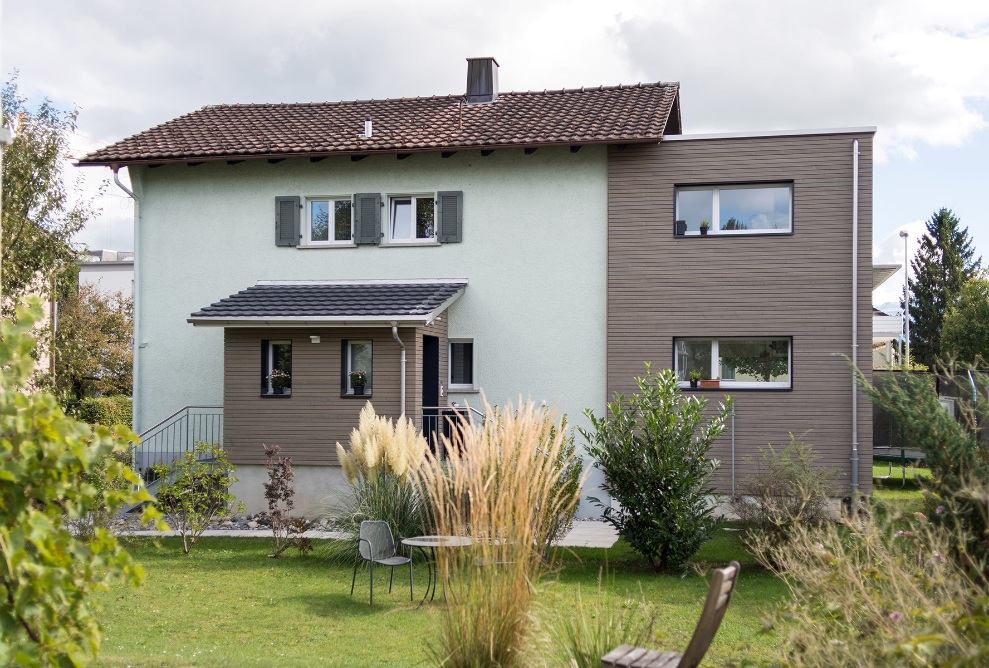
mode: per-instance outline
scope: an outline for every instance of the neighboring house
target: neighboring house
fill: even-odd
[[[451,402],[481,406],[481,391],[495,405],[528,397],[557,406],[576,424],[587,425],[585,407],[602,416],[614,391],[631,392],[645,361],[685,373],[696,368],[721,379],[721,389],[697,393],[715,402],[728,392],[737,398],[735,420],[712,454],[725,462],[719,485],[727,491],[761,448],[806,432],[827,463],[849,473],[853,439],[861,444],[863,492],[871,485],[871,407],[859,398],[857,438],[852,428],[852,375],[842,356],[852,354],[853,201],[858,193],[857,349],[870,342],[872,129],[681,136],[679,84],[662,83],[499,94],[494,59],[469,59],[467,95],[354,102],[208,106],[93,153],[79,163],[128,168],[134,190],[136,270],[135,430],[143,431],[186,405],[223,405],[223,444],[238,467],[237,494],[251,510],[262,510],[263,444],[278,443],[294,461],[300,508],[330,492],[341,479],[334,444],[346,442],[366,399],[384,416],[408,415],[427,425]],[[284,390],[270,383],[273,369],[291,375]],[[367,371],[367,387],[353,387],[348,371]],[[702,237],[700,220],[714,223]]]
[[[94,250],[83,253],[78,262],[79,268],[79,284],[91,284],[96,286],[101,292],[109,294],[121,293],[126,297],[134,297],[134,261],[133,252],[127,251]]]
[[[890,315],[873,306],[873,369],[888,369],[898,363],[900,352],[895,344],[903,339],[903,320],[902,315]],[[903,267],[899,264],[873,265],[873,290],[877,289]]]

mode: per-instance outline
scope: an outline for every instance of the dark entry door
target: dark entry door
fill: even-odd
[[[423,334],[422,370],[422,396],[423,418],[422,431],[426,436],[431,449],[435,454],[438,443],[436,433],[440,427],[439,422],[439,338]]]

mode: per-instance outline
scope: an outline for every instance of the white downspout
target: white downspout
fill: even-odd
[[[851,359],[853,368],[852,373],[852,393],[851,416],[852,424],[851,469],[852,474],[851,487],[851,516],[857,518],[859,485],[858,415],[857,401],[858,393],[856,374],[858,367],[858,248],[859,172],[859,140],[855,139],[853,143],[853,201],[852,224],[853,228],[852,251],[852,340]]]
[[[134,256],[133,315],[133,325],[132,408],[132,428],[135,433],[139,433],[141,402],[135,400],[138,398],[140,366],[139,362],[140,340],[139,327],[142,301],[139,297],[140,281],[139,224],[140,203],[135,193],[120,182],[118,172],[120,166],[113,166],[113,182],[134,201],[134,215],[133,234]]]
[[[398,332],[397,323],[392,322],[392,336],[401,348],[400,383],[400,408],[401,416],[405,417],[406,409],[406,346],[400,338]]]

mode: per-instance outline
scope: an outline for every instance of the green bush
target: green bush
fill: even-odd
[[[563,415],[559,427],[553,426],[549,433],[549,442],[555,441],[558,432],[564,434],[558,455],[555,461],[555,468],[559,469],[559,478],[553,491],[553,498],[574,498],[578,501],[561,507],[559,512],[553,513],[550,518],[549,540],[542,550],[545,557],[553,542],[562,538],[570,531],[579,505],[579,497],[583,479],[583,464],[581,458],[576,455],[575,437],[572,429],[568,430],[567,416]]]
[[[743,531],[743,540],[748,544],[754,534],[768,535],[773,542],[785,542],[796,526],[818,526],[830,517],[829,501],[837,494],[836,480],[839,474],[837,469],[819,465],[820,458],[809,445],[796,441],[791,433],[791,442],[779,451],[770,446],[761,450],[761,459],[758,463],[758,472],[742,479],[739,486],[740,495],[730,503],[730,508],[739,518]]]
[[[185,554],[189,554],[197,540],[213,521],[228,517],[236,499],[229,488],[237,479],[231,476],[236,467],[230,463],[228,454],[217,444],[209,444],[201,441],[196,443],[194,449],[185,453],[169,465],[161,464],[155,466],[153,470],[160,482],[155,503],[169,524],[181,535]]]
[[[108,533],[97,528],[89,539],[74,535],[65,523],[79,521],[98,506],[112,513],[125,504],[148,499],[146,492],[133,490],[138,477],[111,455],[124,452],[133,434],[127,429],[92,428],[65,415],[51,394],[29,391],[29,379],[34,369],[32,325],[42,317],[38,299],[32,300],[30,309],[18,308],[16,322],[8,318],[0,326],[0,536],[0,665],[81,665],[95,657],[101,642],[101,629],[90,608],[94,592],[107,589],[110,583],[119,579],[136,586],[143,579],[143,571]],[[102,465],[106,468],[99,477],[109,483],[102,493],[86,480]]]
[[[720,462],[706,458],[712,443],[723,431],[731,409],[731,398],[721,405],[719,413],[701,427],[706,400],[681,394],[676,374],[668,368],[654,374],[646,363],[644,376],[635,379],[640,391],[627,398],[619,393],[608,406],[612,419],[598,418],[589,410],[585,411],[595,431],[580,430],[587,443],[588,452],[604,475],[603,489],[621,506],[617,508],[589,499],[604,510],[604,517],[634,549],[659,570],[681,570],[714,528],[713,507],[708,500],[716,491],[707,485]]]
[[[129,397],[122,395],[115,395],[111,396],[88,397],[79,402],[76,410],[77,418],[91,425],[101,425],[109,427],[119,424],[130,426],[132,422],[132,403]]]

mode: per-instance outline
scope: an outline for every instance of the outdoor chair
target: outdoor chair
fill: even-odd
[[[617,666],[633,668],[696,668],[705,655],[719,627],[728,605],[736,582],[740,567],[738,563],[733,561],[726,567],[714,570],[705,605],[690,642],[682,654],[634,647],[630,645],[622,645],[606,654],[601,660],[605,666]]]
[[[410,602],[413,596],[412,571],[412,558],[397,555],[397,549],[388,523],[383,521],[362,521],[357,542],[357,553],[352,582],[351,596],[353,596],[357,569],[362,560],[370,563],[370,593],[369,602],[373,605],[373,571],[375,563],[392,568],[389,584],[389,593],[391,592],[394,576],[394,567],[409,564]]]

